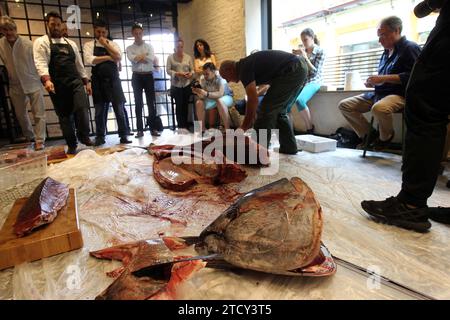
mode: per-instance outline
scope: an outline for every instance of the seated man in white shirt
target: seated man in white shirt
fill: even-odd
[[[9,95],[15,111],[16,117],[20,125],[25,138],[29,141],[35,140],[35,149],[40,150],[44,148],[44,143],[46,136],[45,105],[43,96],[42,85],[33,60],[33,43],[28,39],[17,35],[17,27],[15,23],[11,18],[5,16],[0,19],[0,30],[5,35],[0,41],[0,64],[5,65],[8,72],[9,82]],[[34,131],[28,115],[27,106],[28,101],[30,103],[35,125]]]
[[[57,12],[49,12],[46,16],[47,29],[50,35],[45,35],[35,40],[33,47],[33,52],[36,66],[38,73],[45,88],[48,91],[59,119],[60,126],[68,147],[67,154],[75,154],[77,147],[77,138],[84,144],[91,147],[93,144],[89,137],[90,130],[89,125],[89,102],[86,93],[92,94],[92,89],[83,64],[79,50],[74,42],[66,38],[62,37],[61,28],[62,18]]]

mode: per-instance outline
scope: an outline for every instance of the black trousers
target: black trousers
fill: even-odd
[[[154,79],[152,73],[141,74],[137,73],[133,73],[132,78],[132,85],[134,94],[135,102],[136,122],[138,131],[144,131],[143,120],[143,98],[142,91],[145,90],[146,99],[148,110],[148,123],[150,130],[154,130],[153,126],[155,122],[156,115],[155,98]]]
[[[450,73],[450,32],[442,32],[433,38],[432,42],[426,45],[411,74],[406,94],[405,117],[407,129],[403,159],[403,177],[402,189],[398,196],[401,201],[417,206],[425,206],[434,189],[437,179],[447,131],[448,118],[450,111],[449,81],[448,77]]]
[[[79,140],[88,140],[90,132],[89,123],[89,102],[84,87],[80,80],[80,84],[71,89],[70,88],[58,94],[50,94],[50,97],[54,105],[56,113],[57,113],[61,130],[68,146],[73,147],[77,147],[77,136]],[[65,103],[65,101],[73,107],[70,113],[63,109],[68,106]],[[58,92],[63,90],[57,90]]]
[[[293,154],[297,153],[297,145],[293,129],[287,114],[288,109],[295,101],[303,87],[307,74],[307,65],[304,59],[300,59],[299,61],[291,64],[286,70],[281,72],[276,78],[272,79],[270,87],[263,99],[261,103],[257,114],[257,118],[254,125],[257,135],[257,142],[267,148],[270,144],[271,134],[271,129],[278,129],[279,133],[280,153]]]
[[[88,109],[83,108],[75,111],[69,115],[58,116],[59,120],[60,127],[62,131],[64,139],[69,147],[77,147],[77,138],[82,141],[89,139],[90,128],[89,127],[89,118]]]
[[[188,120],[189,100],[192,94],[191,86],[188,86],[183,88],[173,87],[171,89],[171,94],[175,101],[176,107],[176,116],[178,128],[182,128],[187,129],[188,127]]]
[[[95,109],[96,136],[100,138],[104,138],[106,134],[107,117],[110,103],[108,102],[101,102],[103,103],[98,103],[94,105]],[[128,132],[127,124],[127,120],[125,116],[125,109],[122,102],[116,103],[118,102],[113,102],[112,104],[118,126],[118,133],[119,137],[125,137]]]

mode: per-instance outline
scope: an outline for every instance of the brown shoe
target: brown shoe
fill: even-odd
[[[45,148],[44,142],[42,141],[36,141],[34,145],[34,149],[37,151],[42,150]]]
[[[381,151],[387,149],[388,149],[389,146],[395,135],[395,133],[392,133],[392,134],[388,140],[382,140],[378,137],[374,142],[372,146],[372,148],[376,151]]]
[[[142,131],[138,131],[136,135],[134,136],[137,138],[143,137],[144,136],[144,132]]]
[[[152,130],[151,133],[152,136],[161,136],[161,133],[156,130]]]

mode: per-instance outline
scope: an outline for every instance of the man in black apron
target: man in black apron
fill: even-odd
[[[127,138],[127,122],[124,111],[124,103],[126,102],[118,72],[118,63],[121,59],[120,48],[112,41],[107,39],[108,33],[107,26],[105,22],[99,20],[94,23],[94,30],[95,40],[88,42],[84,45],[84,60],[87,65],[92,65],[92,83],[93,97],[95,109],[96,137],[95,145],[99,146],[105,143],[106,126],[109,106],[112,103],[118,126],[118,133],[120,137],[120,143],[132,143]]]
[[[49,34],[36,39],[33,48],[36,67],[43,83],[45,88],[49,93],[59,120],[61,130],[68,146],[67,154],[76,154],[77,142],[77,136],[80,142],[88,146],[92,146],[93,144],[89,137],[89,103],[86,91],[90,94],[92,93],[91,86],[89,82],[77,47],[75,43],[65,38],[61,37],[61,18],[57,12],[51,12],[46,15],[47,26]]]

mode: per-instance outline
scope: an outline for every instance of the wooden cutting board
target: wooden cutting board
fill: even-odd
[[[83,242],[79,224],[77,210],[76,193],[74,189],[70,189],[69,194],[68,203],[58,214],[53,222],[49,224],[37,229],[33,232],[23,237],[17,237],[13,231],[13,226],[20,210],[28,198],[17,199],[14,205],[0,232],[0,270],[14,266],[24,262],[28,262],[37,260],[73,250],[83,247]]]

